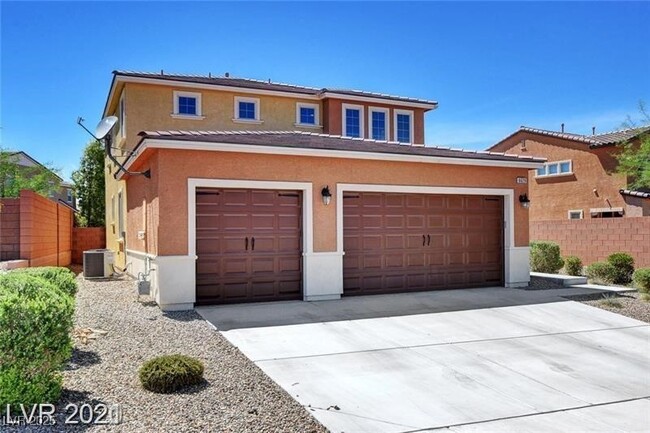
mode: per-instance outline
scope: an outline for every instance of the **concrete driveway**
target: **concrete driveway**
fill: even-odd
[[[217,327],[223,335],[333,432],[405,432],[420,431],[483,432],[650,432],[650,326],[645,323],[558,297],[568,290],[538,291],[492,288],[350,298],[337,301],[272,303],[198,308],[199,313]]]

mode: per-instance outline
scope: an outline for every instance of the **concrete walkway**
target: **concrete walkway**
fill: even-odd
[[[199,312],[332,432],[371,432],[452,431],[464,432],[487,431],[503,432],[576,431],[631,432],[650,431],[650,325],[558,297],[566,290],[538,291],[494,288],[348,298],[338,301],[272,303],[198,308]]]

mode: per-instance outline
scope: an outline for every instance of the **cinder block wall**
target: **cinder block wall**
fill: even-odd
[[[105,227],[74,227],[72,237],[73,241],[72,252],[72,263],[79,264],[83,264],[83,251],[94,249],[105,248],[106,242]]]
[[[604,260],[610,254],[617,252],[625,252],[634,256],[636,268],[645,267],[650,267],[650,217],[610,218],[599,219],[530,221],[530,241],[553,241],[560,245],[562,255],[577,255],[585,265]]]
[[[0,201],[0,261],[15,260],[20,258],[20,202],[18,198],[2,198]]]

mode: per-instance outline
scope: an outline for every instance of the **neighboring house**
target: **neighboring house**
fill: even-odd
[[[544,157],[549,161],[542,167],[529,172],[530,221],[650,216],[650,194],[646,191],[633,191],[628,188],[627,176],[615,173],[617,145],[623,142],[638,144],[640,135],[650,132],[650,127],[627,129],[600,134],[584,135],[538,129],[524,126],[488,149],[487,151]]]
[[[545,162],[538,158],[424,146],[424,113],[437,108],[437,102],[354,90],[322,89],[239,78],[115,72],[103,114],[120,118],[113,131],[115,152],[129,172],[150,171],[150,177],[126,173],[106,160],[107,246],[116,252],[116,265],[134,275],[144,274],[151,282],[152,294],[163,310],[186,309],[199,304],[299,299],[308,300],[338,299],[341,295],[352,295],[485,286],[526,286],[529,280],[528,255],[528,211],[518,201],[528,190],[528,185],[517,181]]]
[[[62,201],[69,206],[76,209],[76,201],[74,195],[74,187],[71,183],[65,182],[58,174],[53,173],[56,178],[60,181],[59,189],[50,194],[49,198]],[[23,151],[19,151],[15,152],[10,152],[10,155],[15,157],[17,165],[24,167],[41,167],[47,169],[45,166]]]

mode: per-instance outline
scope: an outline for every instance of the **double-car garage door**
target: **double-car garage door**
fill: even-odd
[[[499,285],[503,283],[503,197],[360,192],[345,192],[343,199],[343,220],[344,250],[343,267],[344,295],[357,295]],[[302,299],[302,191],[203,188],[196,191],[197,304],[207,304]]]

